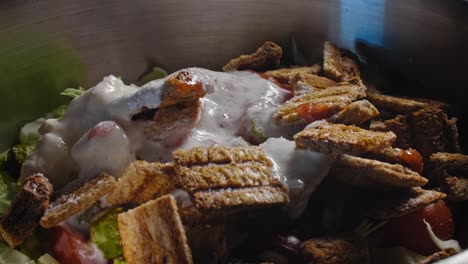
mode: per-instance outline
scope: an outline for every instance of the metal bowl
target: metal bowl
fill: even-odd
[[[174,0],[94,1],[90,0],[72,1],[50,0],[2,0],[0,4],[0,102],[0,151],[10,145],[15,137],[17,126],[21,121],[33,118],[60,104],[59,91],[69,86],[92,86],[108,74],[120,75],[127,83],[137,83],[140,77],[154,66],[161,66],[171,71],[190,66],[197,66],[218,70],[231,58],[243,53],[249,53],[266,40],[272,40],[283,46],[286,60],[293,58],[293,41],[309,63],[321,61],[323,40],[328,40],[356,52],[362,60],[378,65],[394,77],[395,82],[381,84],[390,93],[418,96],[438,99],[457,105],[460,113],[459,126],[465,127],[468,114],[468,106],[465,102],[468,92],[465,86],[468,82],[465,63],[468,59],[468,3],[460,0],[388,0],[259,0],[255,1],[245,0],[230,1],[226,0]],[[450,263],[467,263],[468,252],[449,259]],[[466,144],[462,128],[462,146]]]

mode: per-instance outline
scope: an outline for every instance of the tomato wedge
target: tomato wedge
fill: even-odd
[[[317,104],[306,103],[299,105],[296,109],[296,111],[306,122],[311,123],[318,120],[326,119],[334,115],[335,114],[333,110],[327,105],[323,104]]]
[[[415,149],[409,148],[411,149],[405,150],[400,150],[399,157],[404,163],[406,163],[409,168],[417,172],[421,175],[423,171],[423,159],[421,154]]]
[[[447,206],[443,200],[399,217],[392,219],[385,225],[384,230],[387,237],[394,244],[398,246],[402,246],[422,254],[427,255],[440,251],[430,237],[423,219],[427,221],[431,226],[436,236],[442,240],[452,239],[454,234],[454,224],[451,210]]]
[[[92,247],[85,241],[81,237],[81,236],[62,226],[57,226],[51,229],[51,250],[50,254],[60,263],[69,263],[84,264],[99,263],[103,260],[98,256],[99,254],[96,249]]]

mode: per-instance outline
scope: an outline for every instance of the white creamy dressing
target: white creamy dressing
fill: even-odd
[[[196,68],[183,69],[189,72],[195,80],[202,83],[207,93],[201,100],[201,112],[196,124],[182,143],[178,145],[172,145],[163,141],[157,142],[144,134],[145,120],[132,121],[131,117],[145,108],[153,109],[159,107],[163,84],[167,78],[149,82],[140,88],[126,85],[119,79],[113,76],[106,77],[100,83],[72,101],[61,119],[48,119],[40,129],[43,138],[35,152],[25,162],[21,172],[23,178],[33,173],[40,172],[50,179],[57,191],[73,179],[87,179],[104,170],[119,178],[123,171],[136,157],[151,161],[167,162],[171,160],[172,151],[178,148],[186,149],[199,146],[221,145],[225,146],[248,145],[251,140],[253,123],[261,130],[265,138],[282,137],[290,138],[295,133],[294,129],[277,126],[271,116],[276,107],[291,97],[291,93],[254,73],[246,72],[225,73]],[[308,197],[322,179],[329,166],[329,160],[320,154],[294,150],[294,142],[283,139],[270,139],[262,145],[275,163],[275,169],[281,180],[289,186],[292,201],[306,202]],[[294,206],[301,209],[303,204],[298,204]]]

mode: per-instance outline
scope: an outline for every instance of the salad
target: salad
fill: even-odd
[[[18,144],[2,153],[0,161],[0,234],[3,241],[0,245],[0,263],[368,263],[432,263],[460,252],[467,242],[466,211],[468,196],[468,156],[461,154],[455,117],[448,116],[450,105],[429,99],[397,97],[383,94],[366,73],[367,67],[353,54],[325,41],[323,63],[310,66],[281,66],[282,48],[269,40],[251,54],[243,55],[228,62],[221,72],[198,68],[186,68],[170,74],[159,68],[143,78],[146,84],[137,87],[111,75],[90,89],[68,88],[61,94],[72,98],[70,102],[23,126],[19,133]]]

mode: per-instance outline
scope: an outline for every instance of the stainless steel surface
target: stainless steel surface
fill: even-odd
[[[466,103],[468,76],[465,64],[468,58],[468,3],[460,0],[366,0],[294,0],[290,1],[278,0],[160,0],[156,1],[142,0],[129,1],[91,0],[72,1],[54,0],[2,0],[0,4],[0,61],[7,53],[12,63],[0,63],[0,85],[0,111],[4,114],[0,119],[0,151],[13,139],[15,127],[11,125],[48,109],[58,100],[57,91],[69,85],[91,86],[108,74],[120,75],[128,83],[137,82],[139,76],[153,66],[162,66],[171,71],[184,67],[195,66],[218,69],[227,61],[238,54],[251,52],[265,40],[273,40],[285,47],[285,57],[292,58],[291,41],[293,37],[310,63],[320,61],[323,40],[330,40],[342,46],[358,52],[361,58],[377,64],[396,77],[395,82],[383,84],[393,92],[435,98],[458,104],[464,116],[468,115]],[[29,101],[25,99],[32,89],[37,91]],[[47,49],[60,49],[60,57]],[[37,81],[38,75],[49,78],[45,81]],[[18,97],[4,91],[14,89]],[[460,125],[465,126],[466,118],[462,117]],[[35,104],[30,100],[43,102],[42,106]]]

